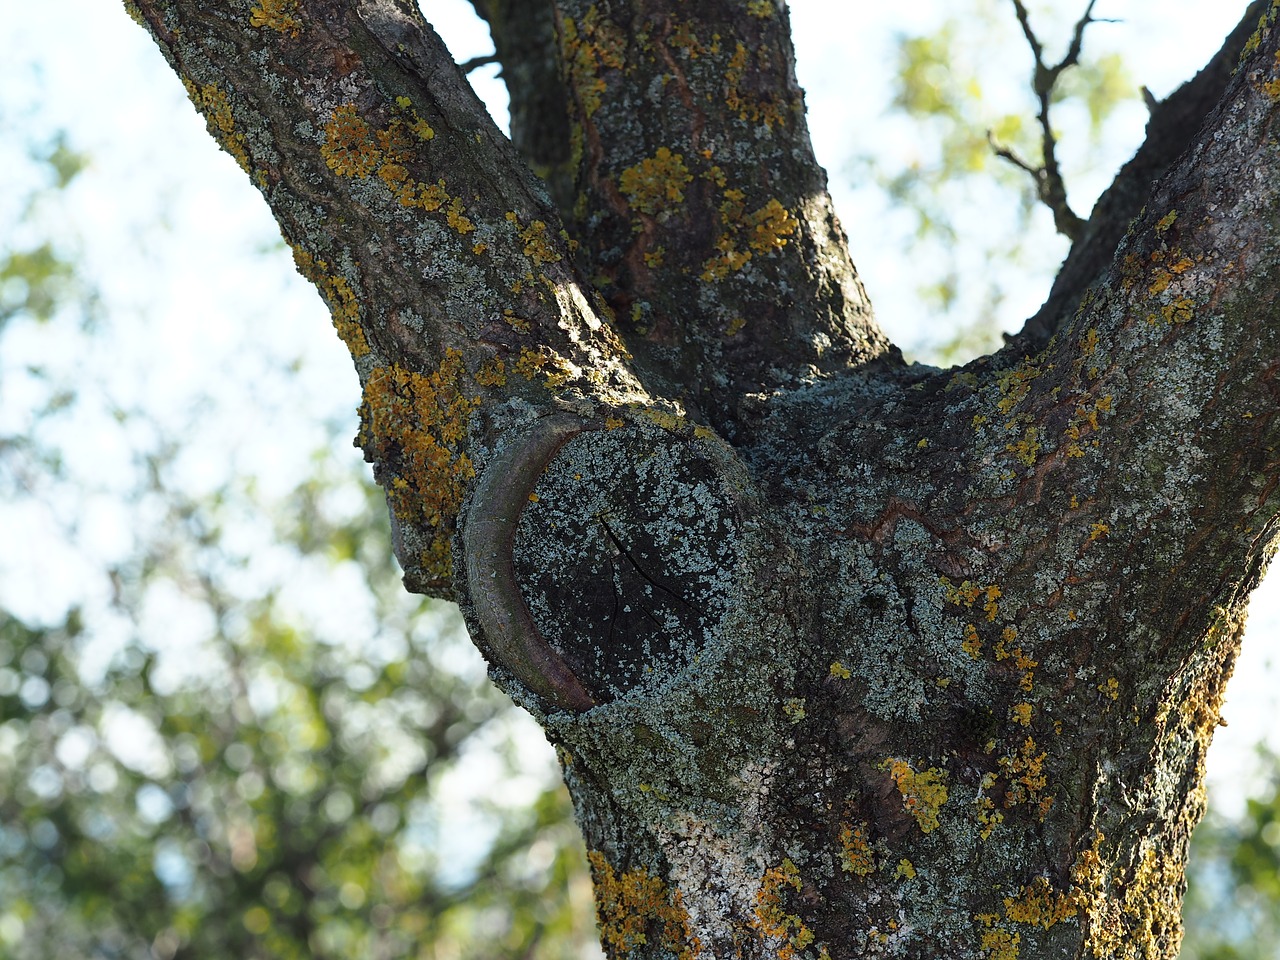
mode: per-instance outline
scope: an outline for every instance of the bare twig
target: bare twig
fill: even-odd
[[[468,74],[472,71],[482,66],[499,62],[499,56],[495,53],[493,54],[473,57],[459,65],[464,74]]]
[[[1090,0],[1081,18],[1076,22],[1067,52],[1060,61],[1052,65],[1045,63],[1043,47],[1031,26],[1028,12],[1023,0],[1012,0],[1018,20],[1035,60],[1032,87],[1039,103],[1038,119],[1041,129],[1043,149],[1043,164],[1037,168],[1018,157],[1009,149],[998,146],[989,132],[988,138],[996,155],[1031,174],[1035,180],[1039,199],[1053,212],[1056,230],[1074,242],[1080,235],[1086,222],[1070,209],[1056,151],[1056,141],[1050,122],[1050,104],[1053,91],[1062,73],[1078,63],[1082,48],[1084,31],[1093,22],[1109,22],[1091,16],[1096,0]]]

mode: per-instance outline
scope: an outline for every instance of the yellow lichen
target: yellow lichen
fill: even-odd
[[[295,39],[299,34],[302,23],[293,15],[298,12],[298,0],[261,0],[260,4],[250,9],[250,24],[258,28],[266,27],[281,33],[286,33]]]
[[[731,188],[723,191],[723,200],[719,207],[719,216],[723,230],[716,242],[716,248],[721,252],[704,262],[701,277],[704,281],[718,281],[742,268],[757,254],[764,254],[782,248],[798,228],[798,221],[775,197],[753,212],[746,212],[745,194],[742,190]]]
[[[990,960],[1017,960],[1020,935],[1009,931],[997,925],[1000,918],[998,914],[980,914],[973,917],[982,926],[979,944]]]
[[[621,956],[650,942],[650,937],[655,936],[662,947],[674,953],[678,960],[692,960],[703,951],[699,939],[691,932],[689,915],[683,906],[680,891],[668,889],[661,879],[638,867],[619,875],[600,852],[592,849],[587,855],[593,874],[597,917],[601,939]]]
[[[982,644],[976,626],[972,623],[968,623],[964,629],[964,638],[961,645],[961,649],[969,655],[972,659],[977,660],[981,658]]]
[[[997,384],[1001,397],[997,404],[999,411],[1004,414],[1008,414],[1029,394],[1032,382],[1042,373],[1040,366],[1027,357],[1022,363],[1015,367],[1001,372],[997,377]]]
[[[783,703],[782,708],[784,713],[792,724],[799,722],[806,718],[805,702],[804,698],[788,698]]]
[[[559,34],[562,47],[561,58],[567,69],[570,81],[576,93],[583,115],[588,119],[601,107],[606,84],[600,73],[606,70],[620,70],[624,64],[623,56],[626,46],[626,35],[618,26],[600,15],[598,10],[593,4],[581,19],[576,21],[567,17],[562,20]]]
[[[1014,458],[1024,465],[1033,466],[1036,462],[1041,446],[1039,439],[1039,430],[1035,427],[1028,427],[1025,431],[1023,437],[1020,441],[1006,445],[1006,450],[1014,455]]]
[[[881,768],[888,770],[902,797],[904,809],[913,816],[923,833],[930,833],[940,825],[939,812],[949,799],[946,785],[947,773],[943,770],[932,768],[918,772],[905,760],[898,758],[889,758],[881,764]]]
[[[224,91],[215,84],[196,85],[183,77],[184,85],[191,100],[205,118],[207,129],[224,150],[230,154],[244,171],[250,171],[249,159],[245,146],[246,140],[244,134],[237,131],[230,103]]]
[[[853,825],[842,824],[839,833],[841,848],[840,858],[843,871],[860,876],[867,876],[874,872],[876,868],[874,856],[868,838],[870,826],[863,821]]]
[[[1010,720],[1025,727],[1030,726],[1033,709],[1030,703],[1022,702],[1013,704],[1009,712]]]
[[[802,886],[797,866],[789,859],[784,859],[779,866],[766,870],[755,898],[756,902],[752,924],[759,932],[762,938],[771,938],[783,941],[776,954],[778,960],[793,960],[797,951],[802,951],[812,943],[814,938],[812,932],[797,914],[787,913],[784,904],[785,888],[789,887],[798,892]]]
[[[462,395],[460,388],[464,370],[460,351],[447,350],[438,370],[426,375],[395,365],[375,369],[366,381],[361,409],[360,445],[386,475],[380,479],[386,489],[388,500],[400,521],[414,523],[429,532],[430,539],[419,560],[428,574],[444,579],[451,575],[450,539],[467,482],[475,477],[474,465],[463,448],[470,414],[479,401]]]
[[[1041,803],[1042,818],[1053,801],[1053,797],[1043,795],[1049,778],[1044,770],[1045,751],[1038,752],[1035,740],[1028,736],[1020,748],[999,758],[998,763],[1001,773],[1008,781],[1004,804],[1007,809],[1022,803]]]
[[[1007,919],[1016,923],[1039,926],[1047,930],[1057,923],[1077,916],[1078,908],[1074,897],[1054,890],[1046,877],[1041,876],[1036,878],[1015,897],[1005,898],[1003,902]]]
[[[481,386],[504,386],[507,381],[504,362],[499,358],[493,358],[484,362],[474,375],[475,382]]]
[[[513,372],[530,381],[540,374],[546,387],[552,390],[559,389],[573,378],[574,371],[571,365],[557,354],[540,352],[534,349],[525,349],[520,353],[512,367]]]
[[[515,227],[517,234],[523,243],[524,253],[536,264],[559,262],[563,257],[554,247],[545,221],[535,220],[526,226],[521,226],[518,216],[513,212],[508,212],[504,218]]]
[[[846,680],[850,678],[851,674],[850,670],[839,661],[835,661],[830,664],[829,671],[829,676],[836,679]]]
[[[995,808],[995,802],[985,793],[994,787],[998,779],[996,773],[986,772],[979,782],[979,793],[976,801],[977,811],[977,819],[981,827],[979,834],[983,841],[989,839],[994,830],[1004,819],[1003,813]]]
[[[684,202],[684,188],[693,178],[685,164],[683,155],[672,153],[668,147],[658,147],[653,157],[644,159],[638,164],[622,171],[619,178],[619,189],[626,197],[631,208],[650,215]]]
[[[328,262],[314,259],[311,254],[299,247],[294,247],[294,260],[300,274],[316,285],[330,309],[332,320],[336,330],[353,357],[360,358],[370,353],[370,348],[360,322],[359,307],[352,287],[344,277],[329,273]]]
[[[1176,955],[1181,941],[1181,888],[1183,876],[1183,860],[1175,848],[1155,841],[1129,866],[1109,867],[1102,856],[1103,834],[1097,834],[1091,846],[1080,853],[1072,869],[1073,898],[1081,913],[1086,935],[1086,946],[1094,956],[1115,958],[1119,960],[1157,960]]]
[[[896,870],[895,875],[900,878],[910,880],[916,878],[917,872],[912,863],[909,859],[904,858],[899,861]]]
[[[757,123],[762,122],[769,127],[786,122],[787,102],[775,92],[763,97],[754,96],[742,90],[742,84],[748,68],[750,58],[746,47],[739,41],[726,66],[724,73],[726,94],[725,101],[730,110],[736,112],[741,120]],[[768,69],[770,62],[767,48],[761,46],[757,51],[757,65],[762,69]]]

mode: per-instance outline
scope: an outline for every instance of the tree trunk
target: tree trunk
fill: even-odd
[[[386,491],[408,588],[459,601],[496,681],[539,719],[558,749],[593,863],[602,938],[610,956],[634,958],[1171,957],[1178,951],[1186,840],[1202,812],[1202,767],[1242,628],[1245,602],[1275,544],[1280,334],[1274,321],[1278,268],[1280,2],[1258,3],[1211,67],[1152,117],[1151,139],[1085,227],[1049,304],[1006,349],[954,371],[907,365],[875,325],[810,148],[784,5],[777,1],[480,0],[512,90],[514,143],[498,133],[435,34],[408,0],[130,0],[223,144],[264,192],[303,271],[324,294],[365,389],[359,441]]]

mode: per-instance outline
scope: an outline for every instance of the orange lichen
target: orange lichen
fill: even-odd
[[[948,577],[942,576],[938,582],[943,588],[946,602],[970,609],[982,597],[982,608],[989,622],[994,622],[999,613],[998,601],[1002,595],[1001,589],[996,583],[982,586],[966,579],[957,587]]]
[[[841,849],[840,858],[842,869],[858,876],[868,876],[876,870],[874,855],[868,837],[870,828],[868,824],[861,821],[854,825],[841,824],[839,835]]]
[[[913,816],[922,832],[928,834],[939,827],[939,812],[949,799],[946,784],[947,772],[934,767],[918,772],[905,760],[898,758],[890,758],[881,763],[881,769],[887,769],[902,797],[904,809]]]
[[[260,4],[250,9],[250,22],[252,26],[259,28],[265,27],[295,38],[299,35],[302,23],[293,15],[298,12],[298,0],[261,0]]]
[[[787,912],[784,906],[785,888],[789,887],[798,892],[802,886],[797,866],[789,859],[784,859],[779,866],[766,870],[755,898],[756,904],[752,924],[759,932],[762,938],[772,938],[783,942],[776,953],[778,960],[793,960],[797,951],[802,951],[813,942],[814,937],[811,931],[797,914]]]
[[[964,629],[964,639],[961,645],[961,649],[969,655],[972,659],[977,660],[981,658],[982,644],[976,626],[972,623],[968,623]]]
[[[399,520],[413,523],[430,532],[430,540],[420,559],[425,571],[443,579],[451,574],[450,540],[467,482],[475,477],[474,465],[464,449],[468,420],[479,399],[464,397],[459,390],[464,370],[460,351],[448,349],[437,371],[424,375],[397,365],[375,369],[365,383],[358,440],[369,458],[379,466],[389,502]]]
[[[593,873],[597,918],[602,940],[620,955],[649,943],[649,938],[656,935],[661,946],[675,954],[678,960],[692,960],[703,951],[699,939],[691,932],[689,915],[683,906],[680,890],[672,890],[659,878],[638,867],[618,875],[600,851],[592,850],[587,855]]]
[[[450,196],[443,177],[431,184],[414,180],[406,165],[413,159],[414,139],[425,141],[435,137],[434,129],[416,111],[407,97],[400,97],[395,101],[398,114],[386,128],[374,130],[357,112],[353,103],[339,105],[324,128],[325,140],[319,151],[327,166],[340,176],[358,178],[376,175],[401,205],[430,212],[443,211],[447,225],[463,236],[477,229],[466,215],[466,207],[459,197]],[[476,244],[472,249],[477,256],[485,250],[484,244]]]
[[[370,126],[356,111],[354,104],[348,103],[336,107],[331,119],[324,127],[325,141],[320,150],[321,157],[329,168],[339,175],[360,178],[368,176],[375,171],[382,160],[383,154],[372,135]]]

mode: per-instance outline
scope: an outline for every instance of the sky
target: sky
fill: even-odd
[[[94,437],[105,436],[111,408],[144,408],[180,432],[209,384],[254,399],[252,408],[230,401],[218,417],[200,419],[201,429],[180,458],[176,474],[191,490],[212,489],[230,470],[250,472],[267,491],[285,492],[304,475],[329,422],[353,435],[359,386],[315,291],[297,277],[264,203],[229,157],[219,152],[151,41],[116,4],[95,0],[46,0],[5,10],[6,57],[0,63],[0,130],[25,129],[38,140],[63,129],[93,163],[55,210],[20,228],[18,237],[47,230],[78,250],[112,317],[107,357],[58,350],[57,327],[6,337],[0,393],[0,431],[17,430],[40,397],[40,385],[13,372],[35,362],[92,385],[102,395],[101,422],[85,416],[64,425],[72,469],[93,481],[81,493],[34,508],[0,505],[0,540],[37,545],[20,566],[0,560],[0,604],[38,621],[104,588],[97,566],[128,551],[131,533],[111,497],[128,472]],[[874,150],[886,165],[907,165],[930,148],[921,133],[887,117],[892,38],[899,32],[929,31],[954,4],[795,0],[790,8],[816,152],[829,172],[832,194],[881,322],[895,340],[908,344],[925,335],[930,321],[912,289],[916,266],[886,239],[902,231],[883,193],[854,181],[852,156]],[[1209,58],[1246,4],[1242,2],[1099,0],[1094,15],[1119,21],[1091,27],[1091,49],[1124,51],[1133,79],[1163,97]],[[1272,579],[1255,596],[1243,655],[1209,763],[1210,802],[1229,812],[1240,807],[1250,775],[1252,746],[1264,736],[1280,751],[1275,660],[1280,659],[1280,583]],[[1084,155],[1063,138],[1068,165],[1082,171],[1073,181],[1072,203],[1083,211],[1140,141],[1146,113],[1138,100],[1118,112],[1101,143]],[[1040,213],[1033,270],[1010,284],[1012,292],[995,320],[1010,329],[1039,305],[1063,248]],[[460,60],[492,51],[486,32],[464,0],[423,0],[422,6]],[[334,638],[369,632],[369,609],[339,587],[309,598],[300,574],[297,603],[321,606],[315,621]],[[995,102],[1024,82],[1030,65],[1010,14],[1005,35],[974,38],[1000,55],[991,58],[990,92]],[[178,597],[159,597],[149,621],[159,644],[190,651],[207,628]],[[1075,5],[1034,5],[1051,54],[1065,37]],[[505,91],[493,67],[473,72],[472,81],[500,123],[505,115]],[[22,144],[0,141],[0,171],[19,170],[11,184],[20,187]],[[265,568],[286,562],[251,530],[245,544]],[[20,190],[0,189],[0,224],[15,223]],[[246,420],[266,417],[272,426],[247,441]],[[281,360],[297,367],[296,379],[277,376]],[[125,625],[106,626],[103,635],[120,641]],[[469,796],[460,790],[456,816],[465,818]],[[541,738],[531,723],[522,735],[532,744]],[[979,218],[974,230],[1002,229]]]

